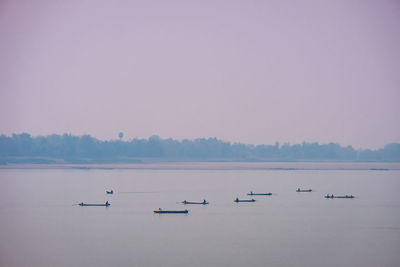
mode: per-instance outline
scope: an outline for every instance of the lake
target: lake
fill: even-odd
[[[205,167],[200,169],[126,168],[99,169],[95,168],[15,169],[0,169],[0,184],[2,191],[0,195],[0,266],[213,266],[400,266],[400,170],[341,169],[222,169]],[[272,196],[254,196],[255,203],[233,203],[234,198],[252,198],[246,195],[250,191],[257,193],[272,192]],[[190,214],[154,214],[153,210],[159,209],[188,209]],[[111,207],[84,207],[73,205],[81,202],[92,203],[103,203],[110,201]],[[325,194],[354,195],[356,199],[324,199]],[[181,200],[201,201],[208,200],[210,205],[181,205]],[[298,187],[305,189],[312,188],[312,193],[296,193]],[[114,195],[106,195],[105,190],[114,189]]]

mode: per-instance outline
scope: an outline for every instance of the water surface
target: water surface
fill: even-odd
[[[400,171],[348,170],[214,170],[78,169],[1,169],[0,174],[0,185],[2,189],[0,196],[0,266],[400,266],[400,199],[397,194],[400,187]],[[248,198],[245,193],[250,192],[272,192],[273,196],[254,196],[256,203],[233,203],[234,198]],[[156,208],[173,209],[189,209],[189,214],[165,215],[152,214]],[[71,205],[78,202],[103,203],[108,200],[111,207],[82,207]],[[326,193],[355,195],[357,199],[323,199]],[[176,203],[184,200],[201,202],[204,198],[211,203],[206,206],[186,206]],[[295,193],[297,187],[314,189],[313,193]],[[114,189],[114,195],[106,195],[105,190]]]

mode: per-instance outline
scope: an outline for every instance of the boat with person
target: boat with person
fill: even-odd
[[[332,198],[330,199],[336,198],[340,198],[349,199],[356,198],[352,195],[340,195],[336,196],[332,194],[330,195],[328,194],[324,197],[327,198]]]
[[[107,200],[105,203],[106,204],[92,204],[84,203],[82,202],[77,205],[81,206],[103,206],[107,207],[111,205]]]
[[[168,213],[177,214],[187,214],[189,212],[186,208],[186,210],[162,210],[160,207],[158,210],[154,210],[154,213],[159,214],[164,214]]]
[[[238,198],[237,198],[233,201],[237,203],[242,202],[254,202],[257,200],[253,199],[242,199],[242,200]]]
[[[109,191],[106,190],[106,194],[113,194],[113,190]]]
[[[252,191],[246,195],[255,196],[269,196],[273,194],[271,193],[253,193]]]
[[[312,189],[301,189],[299,188],[295,191],[298,192],[312,192]]]
[[[202,202],[195,202],[187,201],[185,200],[180,203],[187,205],[185,204],[193,204],[206,205],[210,203],[208,202],[204,199]]]

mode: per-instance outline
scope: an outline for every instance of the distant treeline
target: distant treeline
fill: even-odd
[[[9,136],[0,135],[0,164],[15,163],[131,163],[147,161],[389,161],[400,162],[400,144],[387,144],[384,148],[376,150],[355,150],[351,146],[343,147],[335,143],[324,144],[312,143],[306,143],[291,145],[286,143],[281,145],[277,142],[273,145],[255,145],[225,142],[214,138],[177,141],[172,139],[163,139],[157,136],[152,136],[147,139],[135,139],[128,141],[115,140],[109,141],[102,141],[88,135],[74,136],[69,134],[32,137],[26,133]]]

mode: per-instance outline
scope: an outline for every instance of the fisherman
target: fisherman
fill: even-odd
[[[206,200],[204,198],[203,203],[203,204],[207,204]]]
[[[239,202],[239,199],[237,197],[235,201],[238,202]]]
[[[334,198],[334,195],[332,193],[331,198]]]
[[[110,205],[108,201],[106,201],[105,205],[106,203],[106,206]]]
[[[300,188],[299,189],[298,187],[297,192],[300,192]]]

